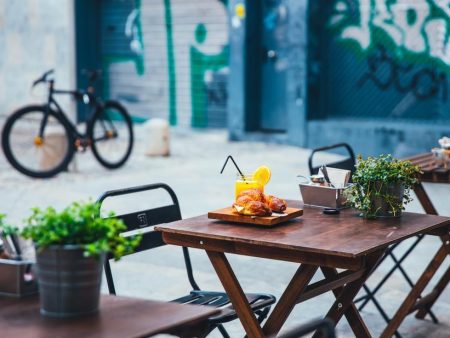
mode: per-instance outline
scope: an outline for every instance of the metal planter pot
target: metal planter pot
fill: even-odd
[[[83,256],[83,249],[81,245],[66,245],[62,246],[51,246],[47,248],[37,250],[36,258],[39,281],[39,285],[41,308],[41,314],[48,316],[61,318],[74,317],[97,312],[99,308],[99,300],[103,263],[106,255],[103,255],[97,259]]]
[[[394,197],[395,203],[402,203],[404,194],[404,188],[403,184],[399,183],[392,183],[388,184],[380,182],[375,182],[375,188],[380,191],[382,195],[388,194]],[[394,215],[390,209],[389,203],[382,197],[373,197],[371,200],[373,206],[372,210],[376,210],[376,217],[402,217],[402,212],[401,210]]]

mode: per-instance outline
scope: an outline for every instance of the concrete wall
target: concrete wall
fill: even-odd
[[[75,56],[73,6],[73,0],[23,0],[19,1],[5,0],[0,0],[0,44],[1,48],[0,65],[0,116],[6,116],[19,107],[32,102],[41,102],[45,101],[46,87],[36,88],[32,96],[30,92],[31,83],[45,71],[54,67],[55,71],[56,87],[65,88],[75,88]],[[61,103],[73,117],[75,107],[69,98],[62,99]]]
[[[145,119],[152,117],[168,118],[172,125],[200,127],[225,127],[227,92],[226,85],[228,69],[228,21],[225,1],[213,0],[197,0],[193,1],[175,0],[150,0],[132,1],[102,0],[101,5],[101,18],[102,64],[108,76],[105,86],[105,94],[112,98],[121,100],[134,117]]]

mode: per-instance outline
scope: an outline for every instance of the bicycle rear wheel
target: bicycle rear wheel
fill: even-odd
[[[97,110],[93,119],[88,128],[88,135],[92,142],[92,150],[94,155],[103,166],[110,169],[116,169],[123,165],[127,160],[131,153],[133,145],[133,131],[131,118],[123,106],[117,102],[107,101],[103,109]]]
[[[74,152],[74,148],[69,127],[61,118],[52,111],[48,112],[48,117],[42,138],[39,132],[46,113],[44,106],[27,106],[13,113],[7,120],[4,126],[2,134],[2,147],[6,157],[10,164],[18,171],[28,176],[39,178],[46,178],[51,177],[66,169],[72,158]]]

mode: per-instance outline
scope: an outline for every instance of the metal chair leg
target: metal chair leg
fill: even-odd
[[[388,251],[387,255],[385,257],[389,256],[394,259],[395,264],[371,292],[372,295],[374,296],[390,277],[398,268],[401,271],[403,271],[402,274],[405,278],[410,286],[414,286],[413,285],[409,277],[401,266],[401,264],[409,255],[424,237],[423,235],[419,235],[416,240],[406,252],[398,259],[393,255],[392,251],[397,245],[392,246]],[[365,298],[361,297],[355,301],[358,302],[364,299],[363,303],[357,308],[361,311],[365,307],[367,303],[372,297],[367,297]]]
[[[267,307],[260,311],[260,312],[257,319],[259,320],[257,321],[261,324],[267,316],[270,310],[270,307]]]
[[[218,324],[217,327],[221,334],[222,334],[223,338],[230,338],[229,334],[228,333],[225,328],[224,328],[222,324]]]

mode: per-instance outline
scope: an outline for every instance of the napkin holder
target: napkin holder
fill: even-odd
[[[346,207],[346,202],[347,200],[344,194],[345,189],[349,188],[352,184],[348,184],[344,187],[337,188],[324,185],[317,184],[311,183],[300,183],[299,185],[302,198],[305,205],[330,208],[335,209],[341,209]]]
[[[8,296],[18,298],[38,293],[38,283],[35,275],[31,273],[34,262],[21,260],[4,259],[0,259],[0,296]]]

